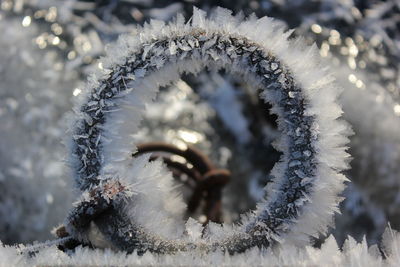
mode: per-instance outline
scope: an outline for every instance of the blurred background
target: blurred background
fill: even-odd
[[[105,47],[123,33],[135,34],[137,26],[154,19],[169,21],[179,12],[190,19],[194,5],[208,12],[218,6],[231,9],[235,14],[241,12],[245,15],[271,16],[290,29],[295,29],[293,36],[302,36],[307,44],[316,43],[322,56],[344,90],[340,100],[344,113],[344,118],[351,123],[354,131],[349,150],[353,158],[347,175],[351,181],[343,195],[345,199],[341,205],[342,214],[335,217],[336,227],[331,230],[340,245],[348,234],[360,241],[365,235],[370,245],[379,242],[381,234],[389,222],[394,229],[400,230],[400,44],[400,2],[396,0],[251,0],[202,1],[110,0],[91,1],[87,0],[1,0],[0,13],[0,240],[6,244],[24,243],[51,239],[50,230],[63,221],[79,192],[73,189],[72,177],[64,162],[66,151],[61,142],[66,134],[66,121],[74,100],[81,92],[87,76],[98,68],[102,68],[99,58],[104,55]],[[256,89],[223,71],[217,72],[204,71],[197,76],[184,76],[172,86],[162,89],[155,103],[149,105],[141,129],[134,137],[138,143],[160,141],[176,145],[193,145],[209,157],[217,166],[231,170],[232,178],[222,193],[223,221],[229,223],[237,222],[241,213],[253,208],[263,195],[263,187],[271,181],[268,173],[281,155],[271,145],[279,134],[276,128],[275,117],[267,112],[269,107],[259,101]],[[182,185],[178,188],[187,199],[191,192]],[[317,245],[326,237],[321,237]]]

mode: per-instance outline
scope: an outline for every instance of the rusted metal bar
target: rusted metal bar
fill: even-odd
[[[210,170],[215,168],[214,166],[208,157],[202,153],[197,149],[193,147],[189,146],[185,149],[180,149],[179,147],[169,144],[161,142],[151,142],[149,143],[141,144],[137,146],[138,151],[134,155],[150,152],[166,152],[171,154],[178,155],[184,158],[189,162],[203,175]]]
[[[191,214],[195,212],[203,199],[205,202],[203,212],[206,217],[205,224],[209,221],[220,223],[222,222],[222,188],[229,182],[230,176],[230,171],[223,169],[218,169],[214,166],[209,158],[194,147],[188,146],[187,148],[183,149],[173,145],[161,142],[153,142],[149,143],[141,144],[137,146],[138,151],[133,156],[154,152],[171,154],[180,156],[194,167],[187,167],[189,165],[172,160],[172,157],[168,157],[164,155],[152,155],[151,160],[161,156],[170,169],[176,169],[182,173],[186,174],[189,178],[195,182],[193,193],[189,200],[188,207],[188,213]]]

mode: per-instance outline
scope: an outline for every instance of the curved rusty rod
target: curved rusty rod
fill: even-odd
[[[184,158],[189,162],[203,175],[207,172],[215,168],[209,158],[197,149],[189,145],[186,149],[181,149],[176,146],[162,142],[151,142],[149,143],[140,144],[136,147],[138,151],[133,155],[137,156],[135,155],[151,152],[166,152],[171,154],[178,155]]]
[[[191,167],[186,164],[181,162],[175,161],[169,157],[160,155],[158,156],[151,156],[150,159],[151,161],[154,160],[158,158],[162,158],[163,162],[168,166],[168,168],[172,169],[174,175],[179,176],[183,173],[184,174],[186,174],[188,178],[190,178],[192,182],[192,186],[198,182],[202,179],[202,176],[196,168]]]
[[[185,174],[196,183],[193,193],[189,200],[188,207],[188,212],[193,213],[198,207],[202,199],[205,198],[205,206],[203,211],[207,218],[205,223],[211,221],[221,223],[222,213],[221,209],[222,205],[221,199],[222,197],[222,187],[228,183],[230,179],[230,172],[225,169],[217,169],[212,163],[208,157],[195,148],[188,146],[187,148],[183,149],[173,145],[161,142],[152,142],[150,143],[141,144],[137,146],[138,151],[132,155],[135,156],[152,152],[162,152],[183,157],[188,163],[192,164],[192,169],[186,164],[174,161],[170,158],[165,156],[161,156],[166,164],[169,168],[177,170]],[[150,159],[154,159],[160,156],[153,155]]]

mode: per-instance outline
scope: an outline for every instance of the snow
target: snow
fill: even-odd
[[[142,256],[113,251],[109,249],[93,249],[86,247],[78,247],[74,253],[70,255],[63,253],[55,246],[49,246],[37,252],[32,256],[26,253],[20,253],[21,248],[1,245],[0,250],[1,266],[7,267],[20,266],[62,265],[85,266],[196,266],[363,266],[367,267],[386,266],[397,266],[400,259],[400,234],[388,227],[383,238],[384,248],[384,258],[376,246],[369,247],[364,239],[360,244],[350,237],[346,241],[341,251],[332,235],[322,245],[320,249],[309,246],[299,248],[290,244],[286,244],[275,250],[254,248],[240,254],[230,255],[217,251],[209,254],[203,254],[196,251],[162,255],[147,253]]]

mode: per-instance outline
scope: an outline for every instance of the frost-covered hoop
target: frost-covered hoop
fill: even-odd
[[[289,240],[298,244],[325,230],[337,208],[345,177],[339,173],[348,166],[346,149],[348,128],[345,123],[337,120],[342,111],[335,101],[339,91],[333,83],[333,79],[319,62],[316,47],[303,47],[300,41],[287,41],[290,32],[285,32],[279,24],[266,17],[259,19],[252,17],[246,20],[232,16],[230,11],[218,8],[208,19],[203,11],[195,9],[191,22],[185,23],[181,16],[167,25],[159,21],[153,21],[134,35],[121,37],[116,45],[109,50],[109,54],[103,63],[104,69],[100,77],[90,82],[79,109],[77,121],[74,125],[71,149],[76,181],[80,189],[84,191],[83,198],[71,214],[67,223],[69,232],[76,236],[82,236],[88,228],[89,221],[93,220],[107,244],[117,249],[128,251],[168,253],[180,250],[202,249],[209,251],[220,248],[231,253],[240,252],[255,246],[269,246],[272,241]],[[278,126],[282,134],[277,149],[283,152],[282,160],[273,168],[274,183],[269,189],[268,199],[260,203],[255,211],[242,220],[242,225],[230,227],[210,224],[205,231],[196,230],[196,225],[188,227],[181,237],[172,237],[150,231],[147,223],[140,219],[137,212],[129,215],[129,206],[133,205],[137,210],[151,207],[151,201],[143,203],[138,195],[144,195],[160,176],[166,175],[159,165],[155,166],[140,159],[133,161],[131,155],[135,148],[131,136],[138,128],[146,103],[155,98],[158,88],[177,80],[182,73],[196,73],[206,67],[218,69],[222,68],[241,75],[257,87],[262,88],[261,96],[273,106],[272,111],[278,115]],[[162,216],[173,216],[170,211],[160,204]],[[174,197],[169,196],[165,203],[173,202]],[[149,225],[154,220],[148,218]]]

